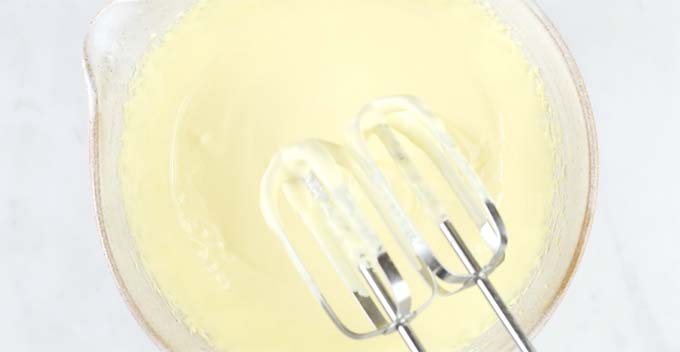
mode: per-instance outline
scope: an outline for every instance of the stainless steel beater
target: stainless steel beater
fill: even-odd
[[[324,141],[312,140],[285,148],[274,157],[262,181],[261,206],[267,224],[281,240],[298,272],[338,329],[350,338],[361,339],[397,332],[411,352],[426,350],[408,324],[438,296],[448,296],[474,285],[478,287],[519,349],[524,352],[535,350],[487,277],[503,262],[507,240],[507,235],[502,219],[480,180],[460,152],[441,121],[412,97],[398,96],[375,100],[363,109],[350,126],[348,143],[345,148]],[[279,193],[283,193],[312,235],[374,327],[371,331],[357,331],[343,322],[321,291],[289,238],[279,214]],[[445,267],[433,252],[398,200],[392,186],[379,167],[368,146],[367,139],[377,137],[399,169],[402,176],[460,259],[467,273],[458,273]],[[459,235],[439,198],[425,182],[403,144],[404,139],[425,153],[435,165],[474,223],[492,255],[488,262],[480,264]],[[358,200],[363,197],[368,200],[430,290],[429,298],[413,307],[410,288],[389,254]]]

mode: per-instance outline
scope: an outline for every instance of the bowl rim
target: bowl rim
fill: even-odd
[[[578,241],[574,250],[574,255],[556,292],[551,298],[540,318],[530,332],[533,338],[542,329],[558,307],[571,283],[581,261],[590,235],[596,207],[599,182],[599,149],[594,114],[591,103],[583,77],[574,57],[563,38],[552,21],[547,16],[543,10],[532,0],[520,0],[532,13],[542,25],[558,48],[562,57],[565,61],[572,80],[575,85],[578,98],[584,120],[588,151],[588,185],[585,208]]]
[[[90,57],[88,46],[94,33],[99,19],[116,5],[131,0],[108,0],[107,4],[99,10],[89,24],[82,46],[82,63],[85,73],[85,80],[88,93],[89,109],[89,166],[91,177],[90,185],[92,192],[92,199],[94,203],[97,229],[108,266],[112,273],[117,287],[128,309],[144,332],[157,347],[164,351],[172,351],[171,346],[146,318],[132,296],[115,261],[104,219],[104,213],[101,200],[99,162],[99,124],[100,120],[99,105],[99,94],[95,82],[97,76]]]
[[[599,179],[599,153],[594,114],[584,80],[574,57],[554,24],[533,0],[519,0],[541,24],[559,50],[575,86],[585,126],[588,151],[588,184],[584,214],[577,243],[570,263],[556,292],[551,298],[535,324],[529,332],[533,338],[540,332],[563,299],[581,261],[589,238],[594,217]],[[105,224],[101,200],[99,162],[99,93],[95,84],[96,74],[90,56],[88,45],[100,17],[118,4],[131,1],[129,0],[108,0],[107,4],[98,12],[90,22],[84,41],[82,63],[84,70],[89,103],[89,166],[91,177],[90,185],[93,197],[97,228],[107,262],[115,280],[118,290],[135,319],[156,346],[165,351],[172,351],[171,344],[150,324],[133,298],[120,272],[113,256],[110,241]]]

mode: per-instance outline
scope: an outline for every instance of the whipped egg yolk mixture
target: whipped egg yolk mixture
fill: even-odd
[[[120,173],[128,221],[146,270],[187,328],[203,337],[218,351],[401,351],[404,347],[396,334],[360,341],[349,339],[336,329],[301,280],[278,240],[266,226],[259,208],[259,185],[270,159],[280,147],[312,137],[342,143],[347,124],[369,101],[384,96],[408,94],[417,97],[439,115],[496,202],[510,232],[505,262],[491,277],[509,304],[527,287],[544,250],[555,189],[555,143],[551,135],[541,81],[506,28],[488,8],[474,0],[202,0],[184,14],[140,62],[125,108]],[[475,289],[438,300],[412,324],[429,351],[452,351],[473,341],[494,324],[497,318]],[[327,268],[322,255],[311,255],[307,266]],[[330,290],[347,291],[338,280],[325,283]],[[453,251],[441,248],[454,266],[457,260]],[[414,201],[407,205],[417,215],[419,205]],[[463,217],[462,210],[453,209],[453,219]],[[317,269],[329,277],[336,275],[329,269]],[[445,240],[432,245],[446,246]]]

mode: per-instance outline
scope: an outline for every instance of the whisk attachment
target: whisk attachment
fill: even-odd
[[[429,299],[417,308],[412,308],[411,292],[407,284],[358,204],[356,197],[348,186],[349,178],[359,177],[354,159],[346,155],[342,148],[324,141],[311,140],[281,150],[273,159],[263,179],[261,198],[261,207],[267,223],[282,242],[295,266],[316,298],[341,332],[354,339],[363,339],[397,331],[411,351],[424,351],[423,347],[407,323],[430,303],[435,294],[433,290]],[[279,214],[279,193],[284,195],[312,235],[340,277],[346,287],[350,289],[356,301],[376,329],[360,333],[343,322],[321,291],[290,240]],[[359,178],[356,182],[365,183],[364,179]]]
[[[463,156],[453,139],[446,131],[443,122],[430,112],[415,97],[398,96],[377,99],[365,107],[351,125],[349,132],[349,145],[359,157],[366,172],[383,195],[379,199],[385,203],[383,218],[397,220],[400,230],[392,233],[401,238],[402,248],[415,254],[430,272],[446,283],[463,283],[461,290],[474,284],[478,287],[520,350],[524,352],[535,351],[533,347],[498,294],[488,277],[504,260],[507,243],[507,234],[502,218],[479,178]],[[367,139],[372,136],[378,138],[400,170],[401,174],[427,211],[431,219],[439,228],[463,264],[468,273],[456,273],[446,268],[436,257],[410,221],[391,190],[386,178],[380,170],[367,145]],[[400,141],[399,136],[405,138],[422,151],[431,159],[459,200],[477,227],[482,238],[492,253],[491,259],[484,265],[480,265],[457,231],[440,200],[424,180]],[[444,295],[451,295],[459,290],[449,290],[437,283],[437,291]]]
[[[437,288],[441,295],[450,295],[474,284],[476,277],[488,275],[503,262],[507,241],[507,235],[502,220],[475,172],[469,165],[452,138],[447,134],[442,122],[433,114],[427,111],[414,97],[398,96],[375,100],[365,107],[350,125],[348,145],[357,155],[365,172],[379,191],[378,199],[385,219],[392,225],[393,232],[400,240],[403,249],[414,256],[444,283],[463,284],[456,290],[450,290],[438,283]],[[491,259],[475,273],[459,273],[445,267],[434,254],[397,199],[394,192],[368,147],[367,140],[373,136],[377,137],[399,169],[403,178],[424,207],[432,222],[438,226],[450,220],[438,195],[429,187],[399,137],[405,138],[422,151],[432,160],[475,224],[486,245],[492,253]]]
[[[266,222],[283,243],[291,259],[312,292],[340,331],[351,338],[364,339],[397,331],[411,351],[425,351],[408,324],[438,296],[448,296],[474,285],[478,287],[520,350],[530,352],[534,349],[493,286],[488,277],[504,260],[508,238],[501,216],[480,180],[438,118],[413,97],[395,96],[376,100],[367,105],[351,123],[345,148],[316,139],[285,148],[274,157],[262,181],[261,206]],[[375,328],[371,331],[357,332],[343,323],[319,289],[292,244],[280,218],[278,206],[280,193],[284,194],[337,272]],[[466,272],[457,272],[446,267],[435,254],[398,199],[393,186],[384,174],[369,147],[368,140],[375,137],[379,140],[396,166],[401,177],[423,206],[432,224],[436,225],[461,261]],[[489,261],[480,264],[459,235],[439,195],[428,185],[403,143],[406,139],[432,161],[471,219],[491,254]],[[360,192],[369,201],[431,293],[430,297],[415,308],[412,307],[411,290],[357,201]],[[349,183],[359,185],[352,190]]]

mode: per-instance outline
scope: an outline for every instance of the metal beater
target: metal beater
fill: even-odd
[[[365,107],[350,125],[346,147],[318,140],[311,140],[282,149],[274,156],[262,181],[261,206],[266,222],[282,242],[296,268],[315,297],[340,331],[351,338],[362,339],[397,332],[411,352],[423,352],[425,348],[408,324],[438,296],[448,296],[474,285],[478,287],[520,350],[524,352],[536,351],[487,277],[503,262],[508,237],[501,217],[477,175],[467,162],[440,120],[412,97],[397,96],[375,100]],[[368,331],[358,331],[343,322],[321,291],[289,238],[279,214],[279,197],[281,192],[299,216],[374,327]],[[398,200],[388,180],[380,169],[367,144],[369,137],[377,137],[399,169],[400,173],[461,261],[468,273],[458,273],[445,267],[433,252]],[[483,266],[475,258],[457,231],[439,199],[421,176],[418,169],[401,141],[405,139],[425,153],[435,165],[476,225],[482,238],[493,255]],[[414,307],[410,289],[358,202],[359,197],[367,198],[430,290],[430,297]]]

